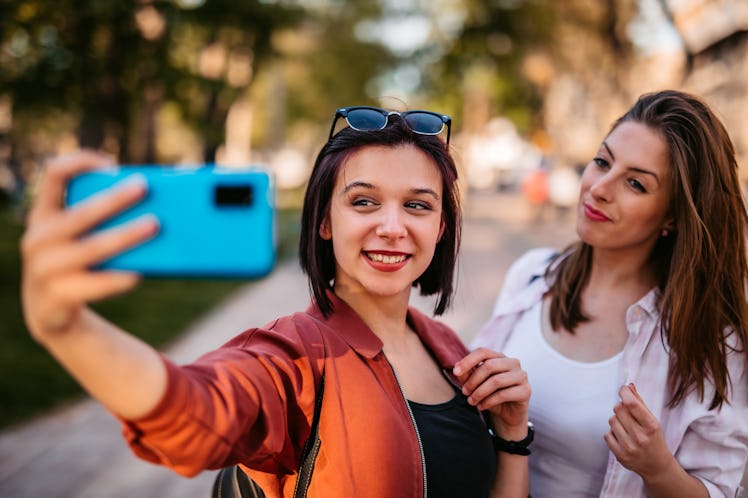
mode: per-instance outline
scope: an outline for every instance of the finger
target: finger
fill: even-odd
[[[463,393],[468,396],[469,402],[471,399],[475,402],[470,404],[476,404],[494,393],[498,391],[503,391],[513,387],[525,385],[530,386],[528,385],[526,372],[518,369],[491,375],[478,385],[472,390],[463,387]]]
[[[469,403],[477,407],[480,411],[488,410],[506,403],[516,403],[528,406],[531,393],[530,384],[520,384],[499,390],[494,391],[484,397],[480,397],[472,396],[468,398]]]
[[[67,277],[56,280],[51,286],[50,292],[54,295],[68,297],[68,301],[73,301],[77,303],[86,303],[100,301],[129,291],[136,287],[140,280],[140,276],[132,272],[108,271],[100,272],[83,272],[71,274]]]
[[[141,175],[133,175],[112,187],[96,194],[63,212],[47,215],[46,222],[42,223],[43,212],[34,213],[29,220],[28,243],[33,253],[33,247],[44,246],[52,241],[77,237],[93,229],[108,219],[130,207],[145,197],[147,190],[147,184]]]
[[[631,415],[636,421],[640,425],[649,429],[656,428],[659,424],[656,417],[651,412],[642,398],[635,392],[635,388],[632,389],[632,385],[621,386],[619,391],[619,395],[623,404]]]
[[[608,431],[604,436],[604,439],[609,449],[619,461],[623,453],[623,451],[620,444],[616,438],[612,431]]]
[[[83,273],[79,272],[56,279],[47,286],[44,292],[45,300],[37,308],[43,308],[43,312],[31,313],[28,307],[24,306],[23,311],[28,322],[37,325],[32,330],[38,327],[52,331],[66,329],[83,304],[103,300],[132,290],[141,279],[136,273],[121,272]]]
[[[472,370],[487,359],[494,358],[501,358],[505,356],[502,354],[486,348],[479,348],[472,352],[471,352],[455,364],[453,371],[454,375],[462,382],[466,376]]]
[[[462,380],[463,384],[462,392],[468,396],[491,377],[512,371],[521,372],[519,361],[513,358],[501,357],[487,359],[481,363],[464,375]],[[500,378],[496,378],[492,382],[499,382]],[[506,386],[497,386],[497,388]]]
[[[636,431],[639,426],[638,422],[635,419],[631,414],[629,408],[622,403],[617,403],[614,407],[614,416],[618,422],[628,434],[632,434]]]
[[[621,452],[628,451],[633,447],[631,438],[629,433],[615,414],[609,419],[610,433],[615,440]]]
[[[40,259],[33,274],[38,275],[52,276],[71,271],[80,271],[94,266],[112,257],[147,241],[157,234],[159,226],[155,218],[151,215],[145,215],[120,226],[95,233],[75,243],[65,245],[49,251]]]
[[[45,164],[43,173],[39,181],[35,204],[32,210],[45,214],[56,212],[62,209],[66,185],[71,178],[81,173],[106,166],[114,165],[113,157],[102,153],[90,150],[82,150],[82,151],[52,159]]]
[[[90,230],[98,225],[138,203],[146,196],[148,186],[145,177],[140,174],[131,174],[123,180],[95,194],[72,206],[68,209],[70,226],[69,230],[71,235],[78,235]]]

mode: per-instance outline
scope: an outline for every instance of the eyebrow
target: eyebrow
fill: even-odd
[[[641,168],[635,167],[630,167],[629,170],[637,172],[642,174],[646,174],[652,176],[659,186],[660,180],[658,176],[655,172]],[[611,157],[614,162],[615,160],[615,156],[610,148],[606,142],[601,143]]]
[[[343,193],[346,193],[356,188],[360,188],[373,190],[377,188],[372,184],[365,182],[359,181],[355,181],[351,183],[346,185],[343,190]],[[440,200],[440,196],[433,189],[429,188],[412,188],[411,192],[418,195],[423,194],[429,195],[433,197],[437,200]]]
[[[606,150],[613,160],[615,160],[615,156],[612,152],[608,145],[604,140],[602,144]]]

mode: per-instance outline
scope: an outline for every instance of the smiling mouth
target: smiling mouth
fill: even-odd
[[[395,264],[403,262],[408,256],[403,254],[397,255],[389,255],[378,253],[363,252],[367,257],[372,261],[385,264]]]

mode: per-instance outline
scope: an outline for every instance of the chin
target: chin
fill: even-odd
[[[409,294],[411,291],[411,287],[410,283],[405,286],[401,285],[393,285],[390,283],[379,285],[375,283],[366,286],[368,292],[373,295],[383,298],[402,296],[403,292]]]
[[[578,237],[580,241],[591,247],[603,247],[607,245],[611,242],[611,236],[608,234],[596,234],[594,230],[591,230],[591,227],[586,227],[583,225],[578,225],[576,231]]]
[[[575,228],[577,236],[584,242],[588,243],[587,239],[589,235],[590,229],[591,227],[584,223],[584,221],[578,219]]]

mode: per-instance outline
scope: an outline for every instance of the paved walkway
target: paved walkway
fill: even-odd
[[[192,479],[186,479],[164,468],[146,463],[133,456],[120,437],[118,423],[95,402],[85,400],[0,435],[0,498],[209,498],[214,472],[205,472]],[[467,214],[454,308],[441,319],[460,333],[464,341],[469,341],[488,317],[508,264],[528,247],[539,245],[562,246],[575,235],[567,221],[551,221],[532,226],[527,223],[528,217],[520,198],[476,195],[466,207]],[[188,362],[203,352],[218,346],[248,326],[265,324],[275,317],[305,308],[309,300],[306,282],[297,265],[293,262],[281,265],[267,278],[242,288],[230,298],[185,331],[181,340],[166,352],[178,362]],[[433,307],[433,300],[415,297],[412,304],[428,312]]]

